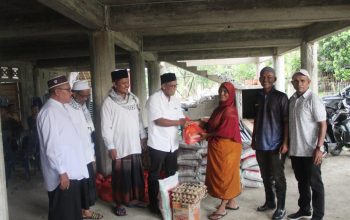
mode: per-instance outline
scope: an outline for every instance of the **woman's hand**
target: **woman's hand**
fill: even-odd
[[[201,140],[206,140],[209,136],[209,134],[207,133],[199,133],[199,134],[201,138]]]

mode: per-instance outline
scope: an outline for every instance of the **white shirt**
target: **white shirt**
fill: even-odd
[[[84,154],[84,149],[78,129],[73,123],[67,111],[62,103],[50,98],[45,104],[38,115],[37,122],[37,126],[40,145],[40,152],[42,169],[44,177],[46,188],[49,191],[53,191],[60,184],[59,175],[62,174],[67,173],[69,180],[79,180],[89,177]]]
[[[302,96],[298,97],[296,93],[290,98],[289,109],[289,123],[290,147],[289,152],[290,156],[309,157],[313,157],[313,152],[317,145],[319,128],[318,122],[326,121],[326,114],[325,107],[321,99],[317,95],[313,93],[308,89]]]
[[[181,108],[181,104],[179,100],[175,97],[171,95],[170,101],[161,89],[152,95],[147,102],[146,107],[148,111],[148,120],[149,124],[148,131],[148,145],[154,149],[166,152],[173,152],[178,149],[179,142],[178,137],[178,126],[165,127],[156,125],[155,120],[162,118],[170,120],[178,120],[182,118],[185,118]]]
[[[89,125],[84,114],[83,110],[81,105],[72,99],[72,102],[69,104],[65,104],[65,106],[69,113],[73,123],[77,127],[83,142],[85,159],[87,164],[91,163],[91,162],[95,161],[95,155],[94,144],[92,140],[91,134],[93,126]]]
[[[117,159],[125,157],[132,154],[141,154],[141,148],[140,139],[146,138],[146,133],[140,116],[140,112],[138,108],[139,101],[136,96],[132,94],[133,95],[127,95],[125,106],[124,104],[120,105],[109,96],[105,99],[101,109],[101,125],[102,135],[105,145],[108,150],[116,149],[117,153]],[[132,103],[129,105],[126,103]]]

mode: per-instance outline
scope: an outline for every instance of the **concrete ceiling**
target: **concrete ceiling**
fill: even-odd
[[[89,52],[89,34],[94,31],[105,30],[112,30],[116,44],[116,56],[117,62],[126,62],[128,51],[142,51],[147,59],[156,59],[166,61],[264,56],[281,54],[297,47],[304,41],[314,41],[333,33],[348,28],[350,24],[350,2],[346,0],[291,0],[287,1],[279,0],[247,0],[243,1],[223,0],[85,0],[0,0],[0,60],[30,60],[41,65],[63,65],[70,60],[88,62]]]

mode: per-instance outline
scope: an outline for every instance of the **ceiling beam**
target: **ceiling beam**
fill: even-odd
[[[350,21],[335,21],[331,22],[324,22],[316,23],[305,28],[305,33],[304,40],[307,42],[314,42],[323,38],[325,38],[338,32],[340,32],[350,28]]]
[[[87,0],[89,1],[83,0],[36,0],[52,9],[69,18],[87,28],[92,29],[100,29],[104,27],[105,21],[104,11],[104,7],[99,1],[95,0]]]
[[[121,31],[140,31],[155,28],[159,29],[169,27],[194,27],[204,25],[216,25],[225,24],[230,26],[239,25],[244,25],[248,26],[257,24],[270,25],[278,23],[313,22],[331,21],[340,20],[350,20],[350,4],[336,5],[331,5],[332,2],[326,2],[330,5],[310,6],[282,7],[271,8],[271,6],[267,8],[248,8],[238,9],[233,6],[236,5],[229,2],[219,5],[214,2],[178,3],[171,5],[158,4],[147,6],[139,5],[120,7],[111,7],[110,12],[110,22],[112,30]]]
[[[53,20],[48,20],[37,22],[27,22],[15,23],[13,24],[9,23],[1,25],[0,32],[0,39],[26,38],[31,37],[31,38],[40,37],[63,35],[80,34],[88,31],[87,29],[69,20],[65,19],[57,19]]]
[[[229,58],[248,57],[271,56],[274,54],[275,50],[274,48],[259,48],[255,49],[237,49],[215,50],[208,50],[188,51],[184,51],[178,52],[180,51],[172,52],[162,52],[158,53],[158,60],[161,61],[171,61],[188,60],[211,59]]]
[[[112,31],[112,35],[114,39],[114,43],[127,51],[133,51],[131,52],[137,51],[141,51],[141,41],[138,37],[131,34],[130,34],[119,32]]]
[[[158,52],[167,51],[175,51],[213,49],[245,48],[268,47],[281,47],[301,45],[303,34],[302,29],[284,29],[280,30],[269,30],[241,31],[218,33],[194,34],[160,36],[144,37],[143,40],[143,51],[154,51]]]

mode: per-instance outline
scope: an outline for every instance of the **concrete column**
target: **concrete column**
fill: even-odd
[[[140,106],[142,112],[142,116],[145,123],[145,110],[144,112],[147,96],[146,85],[145,66],[145,62],[140,52],[132,52],[130,58],[130,71],[131,87],[131,91],[139,98]]]
[[[160,87],[160,69],[159,62],[157,61],[149,61],[148,63],[147,61],[148,71],[148,83],[149,95],[151,95],[157,91]]]
[[[285,77],[284,68],[285,70],[284,61],[284,56],[278,55],[273,57],[274,67],[276,74],[277,80],[275,85],[277,90],[284,92],[285,92]]]
[[[256,78],[259,79],[260,75],[260,70],[261,72],[262,68],[264,68],[264,63],[260,61],[260,60],[259,56],[257,59],[256,57]]]
[[[4,155],[3,145],[2,134],[2,129],[1,129],[0,130],[0,220],[9,220],[8,205],[7,200],[7,196],[6,179],[5,174]],[[0,114],[0,128],[1,128],[1,116]]]
[[[30,63],[27,63],[23,64],[23,73],[21,77],[21,96],[22,98],[21,103],[21,107],[22,123],[26,129],[28,128],[27,121],[27,117],[30,115],[31,111],[31,100],[34,96],[35,92],[34,89],[33,68],[32,64]]]
[[[110,174],[111,172],[111,161],[108,155],[108,152],[104,145],[101,134],[101,125],[100,110],[103,102],[108,92],[112,85],[111,78],[111,73],[115,68],[115,50],[114,41],[112,35],[110,31],[95,31],[90,36],[90,50],[91,64],[92,86],[92,94],[94,106],[94,118],[96,133],[97,142],[96,145],[96,158],[97,170],[105,175]]]
[[[318,94],[318,77],[317,58],[317,44],[316,47],[313,43],[303,42],[301,45],[301,68],[306,69],[309,73],[311,77],[312,82],[311,85],[311,90],[317,94]]]

